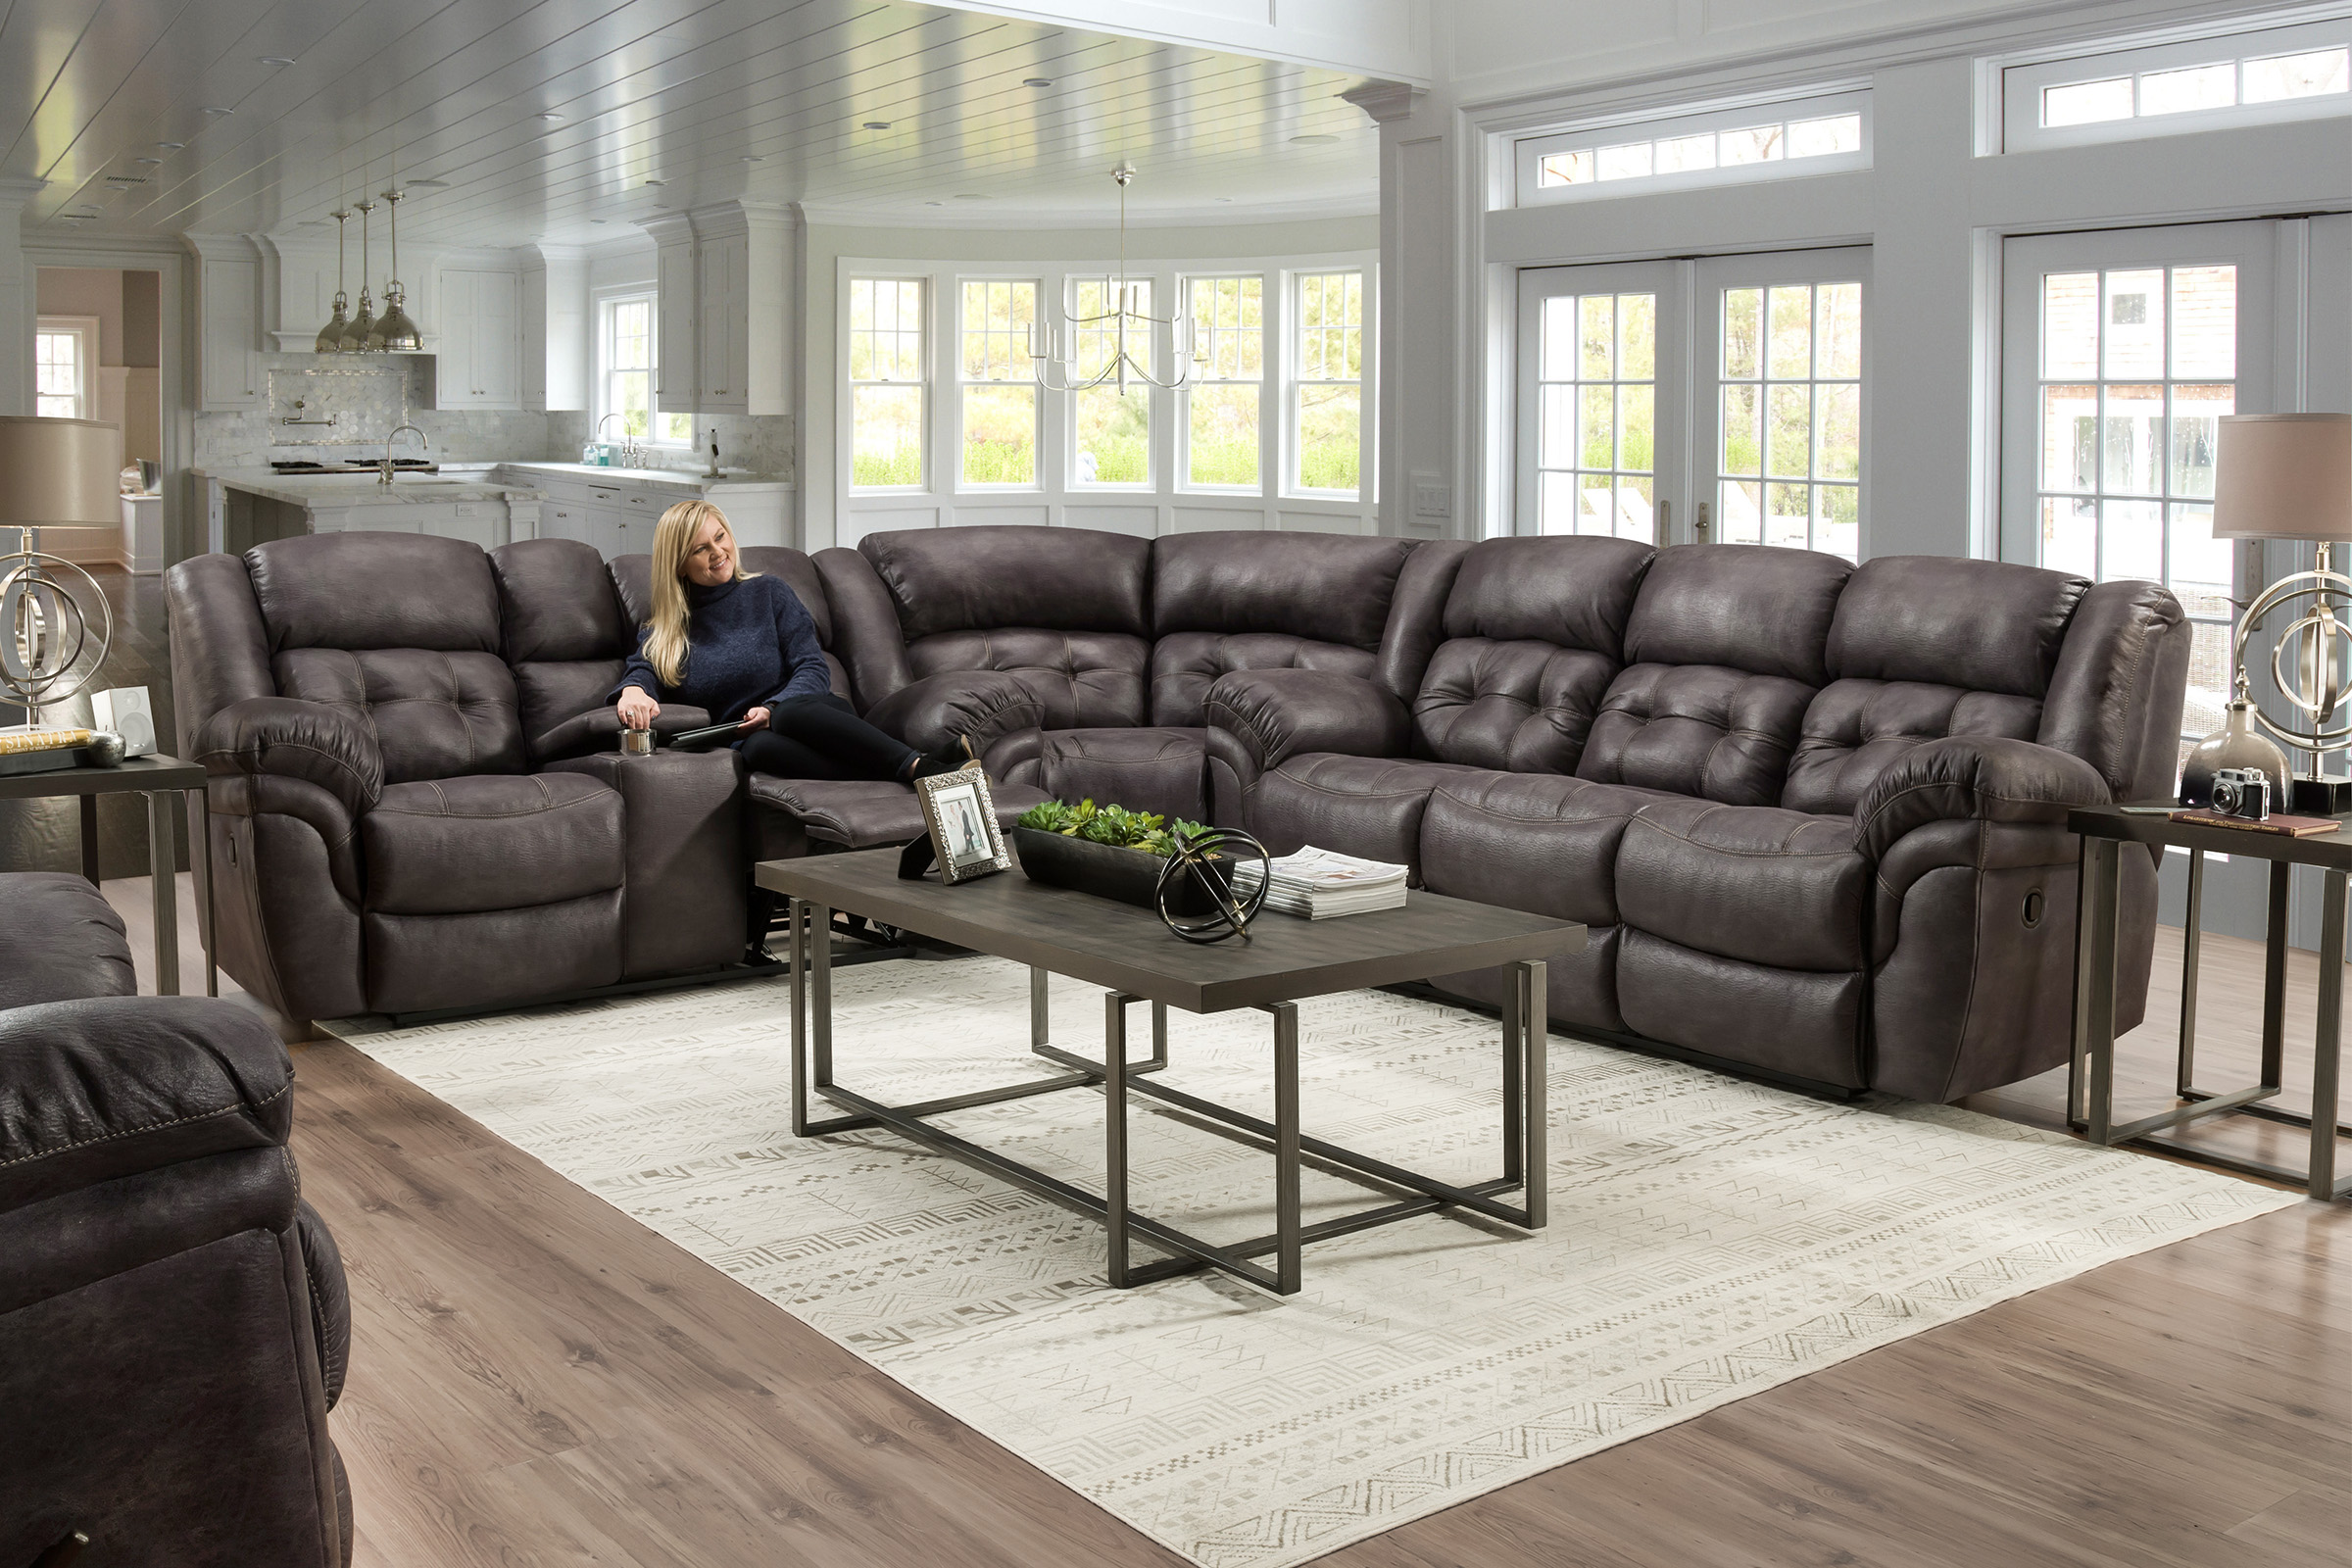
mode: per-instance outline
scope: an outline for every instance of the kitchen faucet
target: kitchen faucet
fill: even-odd
[[[416,433],[418,437],[420,449],[429,450],[429,440],[421,429],[412,424],[405,423],[391,431],[386,440],[385,454],[379,465],[379,485],[389,485],[393,482],[395,470],[393,463],[392,450],[399,434],[405,431]]]
[[[647,466],[647,456],[645,450],[628,435],[625,430],[618,447],[621,466],[631,468]],[[615,418],[623,418],[623,415],[619,413],[609,413],[600,419],[597,426],[596,439],[599,444],[603,442],[603,430],[606,423]]]

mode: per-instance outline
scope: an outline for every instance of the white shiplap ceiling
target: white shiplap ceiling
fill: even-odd
[[[26,238],[92,232],[122,237],[293,230],[368,192],[403,185],[402,237],[459,246],[598,242],[657,214],[733,198],[807,204],[815,215],[851,221],[1102,221],[1116,193],[1105,172],[1124,157],[1142,171],[1130,201],[1137,220],[1374,211],[1377,127],[1339,94],[1367,80],[1362,75],[890,0],[0,0],[0,176],[46,180],[23,214]]]

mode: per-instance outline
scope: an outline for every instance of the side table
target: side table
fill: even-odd
[[[87,766],[37,773],[0,776],[0,800],[78,797],[81,873],[95,885],[99,882],[97,801],[102,794],[136,793],[146,796],[154,887],[153,910],[157,990],[162,995],[179,995],[175,839],[173,831],[173,795],[182,796],[191,841],[191,867],[195,878],[201,939],[206,958],[206,995],[219,995],[214,934],[213,890],[205,770],[201,765],[163,755],[130,759],[113,767]]]
[[[2352,878],[2352,816],[2340,833],[2301,839],[2187,823],[2111,806],[2071,809],[2067,825],[2082,841],[2082,885],[2076,964],[2076,1007],[2068,1103],[2069,1123],[2102,1146],[2132,1144],[2256,1175],[2302,1184],[2312,1198],[2328,1201],[2352,1193],[2352,1177],[2336,1178],[2348,878]],[[2180,847],[2190,853],[2176,1086],[2180,1106],[2119,1125],[2113,1118],[2116,968],[2122,856],[2129,846]],[[2260,1083],[2219,1093],[2194,1086],[2194,1052],[2204,858],[2209,852],[2269,862]],[[2290,865],[2314,866],[2324,871],[2312,1110],[2308,1116],[2266,1103],[2281,1092]],[[2202,1118],[2235,1110],[2310,1130],[2310,1154],[2303,1170],[2231,1154],[2158,1135]]]

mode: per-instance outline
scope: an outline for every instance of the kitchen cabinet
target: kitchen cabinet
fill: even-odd
[[[698,304],[700,334],[698,368],[701,384],[697,413],[742,414],[748,411],[749,394],[750,235],[746,233],[717,236],[702,243],[699,260]]]
[[[242,240],[190,236],[190,242],[198,251],[197,277],[199,292],[198,400],[204,413],[257,409],[262,403],[262,378],[259,360],[262,268],[259,256]]]
[[[440,272],[440,330],[436,346],[435,404],[439,409],[521,409],[522,401],[521,277],[511,271],[449,269]]]

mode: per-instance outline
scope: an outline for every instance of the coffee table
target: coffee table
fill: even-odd
[[[1316,922],[1266,912],[1252,926],[1252,939],[1200,947],[1177,940],[1151,910],[1031,882],[1015,871],[951,887],[898,878],[896,848],[760,862],[757,883],[786,897],[792,1000],[793,1132],[813,1137],[881,1125],[1105,1224],[1110,1285],[1126,1288],[1209,1266],[1283,1296],[1299,1291],[1304,1244],[1446,1209],[1534,1230],[1545,1225],[1545,958],[1584,951],[1585,925],[1414,891],[1403,908]],[[1504,1150],[1499,1177],[1457,1186],[1305,1134],[1300,1127],[1297,1002],[1304,998],[1503,965],[1514,970],[1501,1019],[1500,1108]],[[919,1103],[886,1104],[836,1082],[832,1032],[830,924],[835,909],[1028,965],[1031,972],[1031,1050],[1066,1072]],[[1220,1246],[1129,1204],[1126,1109],[1130,1093],[1151,1096],[1275,1154],[1275,1232]],[[1097,1195],[933,1125],[932,1118],[977,1105],[1100,1085],[1104,1097],[1105,1191]],[[1167,1066],[1166,1007],[1200,1013],[1254,1007],[1272,1016],[1274,1119],[1268,1121],[1152,1080]],[[1050,1044],[1047,975],[1060,974],[1105,988],[1104,1055],[1100,1062]],[[1307,1226],[1300,1218],[1300,1169],[1306,1163],[1382,1191],[1385,1202]],[[1127,1059],[1127,1009],[1139,1001],[1152,1003],[1152,1054],[1139,1062]],[[1163,1260],[1130,1261],[1135,1237],[1170,1253]],[[810,1117],[811,1091],[849,1113],[821,1120]],[[1520,1189],[1515,1206],[1494,1195]]]

